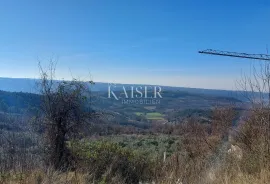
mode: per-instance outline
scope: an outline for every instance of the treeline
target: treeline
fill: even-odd
[[[4,112],[13,113],[22,113],[26,111],[34,111],[34,110],[39,108],[41,102],[40,95],[30,93],[16,92],[12,92],[0,91],[0,111]]]

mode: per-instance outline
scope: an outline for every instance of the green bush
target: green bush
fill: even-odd
[[[89,180],[102,181],[106,181],[107,183],[111,183],[111,179],[120,176],[125,179],[125,183],[137,183],[140,181],[150,181],[153,177],[153,162],[146,156],[134,150],[121,147],[119,144],[107,141],[92,141],[90,142],[81,142],[71,143],[73,152],[79,160],[78,164],[80,168],[87,169],[87,172],[89,172]]]

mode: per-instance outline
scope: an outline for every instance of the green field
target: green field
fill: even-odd
[[[163,115],[161,113],[155,112],[148,113],[136,112],[135,114],[138,116],[145,116],[147,119],[152,120],[164,120]]]

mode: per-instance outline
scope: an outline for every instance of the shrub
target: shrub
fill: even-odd
[[[73,154],[75,154],[78,159],[78,167],[89,172],[89,180],[93,180],[98,181],[107,182],[111,183],[113,178],[120,177],[124,179],[126,183],[137,183],[140,181],[150,181],[153,176],[153,163],[148,157],[133,150],[121,147],[119,144],[106,141],[93,141],[91,142],[80,142],[72,143]]]

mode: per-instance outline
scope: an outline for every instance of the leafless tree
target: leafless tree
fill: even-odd
[[[237,82],[237,86],[240,91],[242,91],[242,95],[247,99],[247,101],[251,103],[252,107],[259,108],[270,108],[270,63],[268,62],[264,62],[253,66],[251,70],[250,75],[244,74],[243,73],[241,79]]]
[[[41,97],[41,109],[43,117],[42,119],[42,123],[45,128],[45,138],[47,145],[46,150],[48,154],[48,163],[58,170],[62,170],[68,168],[69,164],[69,150],[67,146],[67,142],[71,137],[80,135],[81,128],[88,124],[93,116],[93,111],[91,108],[91,91],[89,86],[94,83],[91,81],[87,83],[73,78],[71,81],[63,81],[55,80],[55,70],[56,62],[51,61],[48,70],[44,70],[44,69],[39,63],[40,74],[41,78],[39,86]]]
[[[246,113],[247,116],[240,125],[241,127],[237,129],[238,133],[237,138],[248,148],[253,152],[256,152],[256,154],[263,165],[269,167],[270,165],[269,161],[270,149],[270,62],[264,62],[257,65],[253,66],[250,76],[243,75],[241,80],[237,82],[239,87],[243,92],[245,98],[246,97],[249,103],[250,103],[250,107]]]

